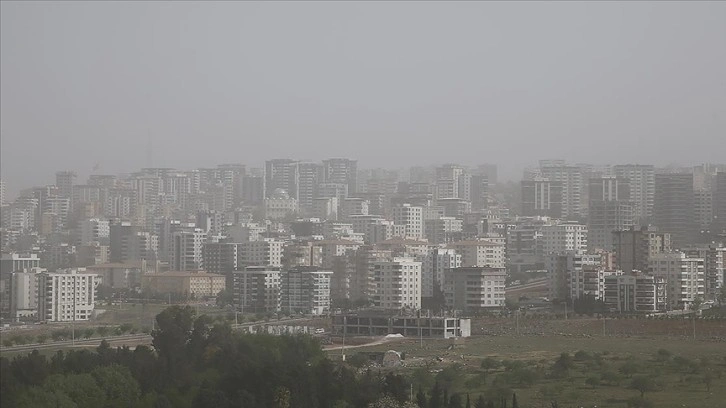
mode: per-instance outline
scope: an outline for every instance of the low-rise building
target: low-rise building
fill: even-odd
[[[142,289],[161,294],[177,294],[181,295],[194,296],[198,298],[213,297],[217,295],[226,288],[225,279],[225,275],[207,273],[203,271],[167,271],[169,272],[151,273],[142,275]]]
[[[442,338],[471,337],[471,320],[462,318],[427,316],[393,316],[380,313],[361,312],[353,314],[332,315],[332,333],[336,335],[361,336],[382,336],[390,334],[398,334],[408,337]]]

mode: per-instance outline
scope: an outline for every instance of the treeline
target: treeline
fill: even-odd
[[[154,348],[140,346],[131,351],[128,347],[112,349],[104,342],[94,351],[85,350],[59,351],[49,359],[38,351],[11,359],[0,358],[0,407],[52,407],[56,408],[141,407],[159,408],[164,407],[216,408],[237,407],[365,407],[389,395],[402,404],[408,395],[408,382],[396,375],[383,376],[371,371],[358,375],[352,367],[336,365],[325,357],[318,342],[310,336],[276,336],[233,333],[228,324],[216,322],[206,316],[195,317],[193,308],[174,306],[157,315],[157,330],[152,332]]]

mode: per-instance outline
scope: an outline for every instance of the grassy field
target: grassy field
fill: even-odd
[[[650,335],[636,336],[632,335],[606,336],[585,334],[577,336],[563,333],[558,335],[495,335],[470,337],[455,345],[451,340],[424,340],[423,348],[418,339],[408,339],[373,347],[350,350],[347,354],[349,358],[359,351],[379,351],[394,350],[405,353],[404,366],[394,369],[414,378],[414,388],[430,386],[435,376],[451,382],[453,392],[469,393],[473,399],[496,388],[509,388],[516,392],[521,407],[549,407],[552,401],[557,401],[560,407],[626,407],[629,399],[641,395],[638,390],[629,388],[634,378],[649,377],[655,386],[654,390],[645,392],[645,397],[655,407],[693,407],[726,408],[726,342],[708,339],[694,340],[685,336]],[[579,350],[581,359],[560,378],[553,378],[551,368],[563,351],[574,357]],[[481,369],[481,361],[488,357],[501,361],[507,361],[510,366],[508,370],[501,366],[487,371]],[[518,363],[532,376],[523,381],[516,375]],[[628,362],[634,372],[625,374],[620,371]],[[331,357],[339,357],[340,351],[330,352]],[[667,350],[661,354],[658,360],[658,350]],[[705,382],[711,383],[709,391]],[[661,322],[653,322],[659,328]]]

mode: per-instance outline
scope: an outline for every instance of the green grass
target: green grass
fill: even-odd
[[[646,393],[646,398],[652,402],[654,407],[726,407],[726,347],[723,342],[701,341],[656,337],[590,337],[546,336],[498,336],[469,338],[451,350],[452,340],[424,340],[424,348],[414,339],[367,348],[350,350],[349,357],[359,351],[383,351],[392,349],[406,353],[405,365],[397,370],[410,375],[418,368],[425,367],[429,371],[455,366],[460,376],[453,387],[453,392],[469,393],[474,398],[497,382],[514,390],[522,407],[545,406],[556,399],[561,407],[626,407],[628,399],[640,395],[639,391],[628,388],[632,379],[623,378],[619,385],[586,385],[586,379],[603,371],[599,366],[588,367],[587,362],[577,362],[567,378],[555,379],[548,375],[550,367],[562,352],[568,352],[572,357],[580,349],[592,355],[599,352],[607,369],[617,371],[627,361],[637,361],[640,366],[639,375],[657,376],[659,390]],[[518,360],[524,362],[525,366],[539,372],[539,376],[535,383],[529,386],[518,385],[511,380],[502,382],[506,375],[502,367],[488,374],[484,383],[475,381],[481,374],[480,363],[484,357],[492,357],[498,360]],[[655,361],[654,356],[658,349],[668,350],[672,355],[693,359],[704,358],[710,361],[713,378],[710,393],[702,381],[705,371],[682,374],[669,363]],[[340,351],[334,351],[331,356],[339,355]]]

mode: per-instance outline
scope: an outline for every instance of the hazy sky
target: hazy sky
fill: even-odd
[[[190,2],[1,2],[1,172],[10,189],[52,182],[55,170],[72,168],[85,177],[98,162],[102,173],[128,172],[147,165],[147,138],[153,138],[153,166],[191,168],[232,161],[261,166],[266,158],[292,157],[316,160],[333,156],[358,158],[360,167],[399,167],[430,163],[496,163],[505,177],[520,177],[522,168],[542,158],[563,158],[574,162],[678,164],[726,162],[726,2],[621,2],[498,3],[490,2],[318,2],[314,3]]]

